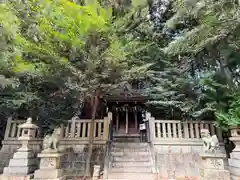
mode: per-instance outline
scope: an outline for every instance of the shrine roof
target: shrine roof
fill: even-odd
[[[124,83],[113,89],[112,89],[102,97],[108,101],[123,101],[123,102],[127,101],[131,102],[132,101],[137,101],[146,102],[149,98],[141,93],[141,90],[137,89],[133,89],[131,85],[127,83]]]

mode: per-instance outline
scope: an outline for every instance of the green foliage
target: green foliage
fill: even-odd
[[[0,4],[0,23],[1,27],[0,46],[0,92],[1,100],[0,111],[7,114],[17,112],[26,116],[31,115],[48,127],[59,123],[61,119],[70,119],[75,112],[79,110],[80,104],[87,98],[92,98],[96,89],[101,89],[102,93],[108,92],[112,88],[124,81],[133,82],[140,82],[143,94],[147,95],[152,98],[148,103],[155,108],[155,112],[164,112],[163,118],[186,119],[214,119],[214,112],[228,112],[233,92],[238,91],[239,75],[239,5],[232,1],[215,1],[211,0],[206,3],[202,0],[190,1],[184,1],[180,0],[172,2],[160,16],[160,21],[153,22],[148,19],[154,9],[152,1],[124,1],[106,0],[97,2],[92,1],[45,0],[41,1],[36,0],[32,1],[12,1]],[[157,8],[163,10],[162,6]]]
[[[169,44],[165,49],[166,52],[173,55],[185,53],[196,54],[208,47],[213,46],[224,40],[230,36],[228,35],[237,33],[239,26],[239,18],[240,20],[239,11],[239,5],[236,1],[220,0],[221,1],[209,0],[206,4],[205,0],[187,1],[184,3],[180,0],[175,2],[175,15],[166,22],[165,30],[172,29],[185,22],[189,20],[196,23],[194,25],[193,22],[191,28],[186,28],[182,30],[179,37],[174,41]],[[235,39],[231,39],[231,41],[235,41]]]
[[[215,115],[216,115],[217,124],[221,127],[227,129],[232,126],[239,125],[240,123],[240,99],[239,94],[235,94],[234,96],[233,94],[233,99],[229,102],[228,103],[230,104],[228,109],[226,110],[228,111],[221,110],[221,109],[216,111]]]
[[[2,88],[0,92],[3,97],[1,100],[1,112],[8,113],[18,112],[21,116],[31,116],[36,119],[45,126],[51,127],[51,124],[59,124],[63,120],[70,119],[79,109],[81,103],[87,98],[91,98],[99,87],[103,93],[109,90],[109,88],[122,82],[123,81],[137,79],[143,77],[146,72],[149,65],[138,64],[134,62],[133,55],[137,53],[139,43],[133,39],[122,39],[116,32],[115,26],[112,22],[111,9],[102,7],[95,2],[82,6],[66,0],[46,0],[42,1],[26,1],[19,2],[13,1],[0,5],[5,15],[1,17],[1,24],[4,31],[4,38],[10,38],[5,40],[3,47],[8,46],[11,48],[2,49],[1,54],[4,58],[0,60],[2,78],[6,85]],[[16,86],[12,87],[7,87],[10,80],[16,81]],[[5,14],[12,18],[6,19]]]
[[[175,13],[167,17],[162,31],[162,35],[170,35],[164,46],[160,47],[163,53],[169,55],[168,59],[173,65],[166,65],[159,73],[164,75],[154,76],[159,81],[152,86],[156,89],[153,103],[165,109],[170,108],[169,113],[177,114],[178,118],[180,113],[180,118],[203,119],[214,119],[214,113],[219,111],[228,112],[229,105],[232,101],[232,93],[238,91],[239,79],[239,39],[239,2],[223,0],[217,1],[211,0],[206,2],[201,0],[191,1],[184,1],[180,0],[172,2],[173,8],[169,10]],[[174,75],[168,72],[178,72]]]

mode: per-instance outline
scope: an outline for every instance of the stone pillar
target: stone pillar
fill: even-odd
[[[15,152],[12,159],[10,159],[9,166],[4,168],[3,174],[2,175],[0,179],[3,180],[8,180],[12,179],[23,180],[31,179],[33,176],[34,170],[38,168],[37,167],[38,163],[37,158],[34,157],[34,153],[32,149],[29,146],[29,142],[32,140],[36,139],[36,131],[38,127],[36,125],[32,124],[32,119],[28,118],[26,123],[18,126],[22,130],[21,135],[19,138],[20,141],[22,141],[22,147]]]
[[[73,138],[74,138],[76,134],[75,135],[76,131],[76,120],[80,119],[76,116],[71,119],[71,124],[70,137]]]
[[[151,113],[150,112],[146,112],[146,119],[148,120],[149,124],[149,138],[150,142],[152,142],[153,143],[155,139],[155,118],[153,117],[151,117]]]
[[[64,180],[65,178],[63,175],[63,171],[64,170],[60,169],[60,158],[63,154],[58,152],[57,150],[51,149],[45,149],[39,154],[38,155],[39,159],[40,157],[40,165],[39,169],[35,171],[34,176],[34,180]]]
[[[240,126],[236,126],[231,128],[231,136],[230,140],[233,141],[236,146],[230,155],[229,164],[229,170],[231,174],[231,179],[234,180],[239,180],[240,178]]]
[[[224,160],[226,157],[226,155],[225,154],[217,153],[202,153],[201,155],[200,153],[201,161],[200,176],[200,180],[230,180],[230,172],[227,170],[225,170],[226,164],[225,166]]]

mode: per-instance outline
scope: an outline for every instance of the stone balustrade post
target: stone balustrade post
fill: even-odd
[[[151,116],[151,113],[150,112],[146,112],[146,120],[148,121],[149,127],[148,126],[149,130],[149,134],[148,132],[150,142],[154,142],[155,140],[155,118]]]
[[[78,118],[79,117],[73,117],[71,121],[71,126],[70,133],[70,137],[73,138],[75,137],[76,121]]]
[[[110,122],[108,117],[104,117],[104,122],[103,135],[103,139],[107,141],[108,140],[109,126],[109,122]]]
[[[149,122],[149,128],[150,142],[154,143],[156,137],[155,132],[155,118],[154,117],[150,117]]]
[[[7,140],[9,136],[11,128],[12,118],[13,117],[9,117],[7,120],[7,123],[4,136],[4,140]]]

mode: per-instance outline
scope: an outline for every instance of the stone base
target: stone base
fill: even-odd
[[[2,175],[0,176],[0,180],[29,180],[33,178],[33,174],[29,174],[31,175],[22,176],[14,175],[16,176],[12,175]]]
[[[226,166],[225,162],[226,156],[225,154],[216,154],[202,153],[204,154],[200,154],[201,158],[201,167],[205,169],[213,169],[224,170],[224,169]]]
[[[230,158],[233,159],[240,159],[240,152],[234,152],[233,154],[233,151],[230,155]]]
[[[35,171],[34,175],[34,179],[52,179],[59,178],[63,177],[63,170],[61,169],[49,169],[45,168],[47,169],[40,169]]]
[[[29,159],[10,159],[9,166],[10,167],[14,167],[18,166],[16,167],[27,166],[33,166],[31,165],[35,166],[38,162],[37,159],[33,158]]]
[[[34,153],[32,152],[28,152],[30,151],[24,152],[18,151],[14,153],[13,158],[14,159],[25,159],[34,158]]]
[[[229,159],[228,162],[229,162],[229,166],[235,167],[240,169],[240,159]]]
[[[229,166],[229,171],[230,171],[232,176],[240,177],[240,168],[236,167]]]
[[[3,175],[8,175],[6,176],[14,175],[12,176],[16,175],[23,176],[27,176],[29,174],[33,173],[36,168],[37,167],[29,167],[25,166],[27,167],[5,167],[3,173]]]
[[[30,177],[32,176],[28,174],[33,174],[34,172],[37,168],[38,164],[38,160],[35,158],[34,157],[34,153],[29,150],[31,149],[23,149],[19,148],[18,151],[13,154],[13,158],[9,160],[9,165],[8,167],[4,167],[3,172],[3,176],[9,177],[10,179],[17,176],[18,177],[22,177],[26,178],[30,176]]]
[[[200,168],[200,180],[230,180],[230,172],[228,170],[212,169]]]
[[[42,151],[38,156],[40,159],[40,169],[46,169],[44,168],[55,169],[59,169],[60,167],[60,158],[63,154],[58,152],[54,150],[47,150],[49,149]]]
[[[54,150],[48,149],[47,149],[38,154],[39,159],[40,158],[41,158],[40,163],[40,168],[34,172],[34,180],[65,180],[65,178],[63,174],[63,170],[61,169],[60,168],[60,158],[63,154],[60,153]]]
[[[41,178],[36,178],[38,179],[34,178],[33,180],[65,180],[67,178],[63,177],[58,177],[60,178],[47,178],[49,179]]]
[[[231,175],[231,180],[240,180],[240,176],[235,176]]]

